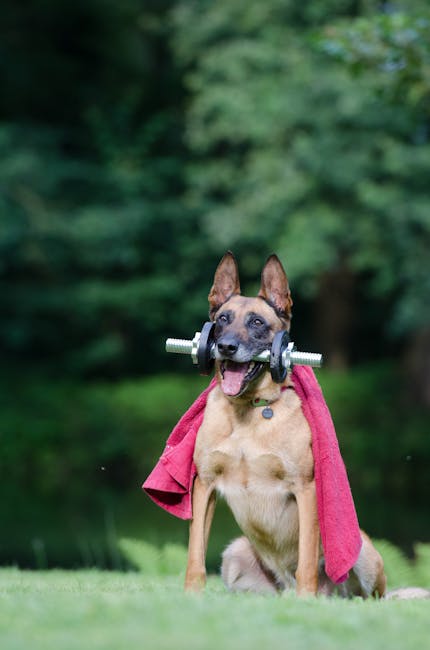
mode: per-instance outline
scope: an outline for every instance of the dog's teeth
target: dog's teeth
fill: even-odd
[[[255,362],[251,361],[248,368],[248,371],[252,371],[253,370],[255,366]]]

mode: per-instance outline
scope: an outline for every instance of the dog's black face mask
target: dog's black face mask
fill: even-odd
[[[241,297],[237,265],[232,253],[227,253],[221,261],[216,271],[213,285],[209,295],[210,316],[215,322],[215,357],[218,362],[221,376],[221,387],[224,393],[231,397],[238,397],[247,391],[248,387],[256,382],[269,367],[267,363],[253,362],[252,358],[270,347],[276,332],[282,330],[289,329],[292,302],[286,276],[281,264],[276,256],[271,256],[263,268],[260,292],[256,298]]]
[[[216,359],[220,362],[219,366],[221,375],[221,387],[224,393],[229,396],[240,396],[246,391],[250,383],[256,380],[267,368],[267,364],[253,361],[253,357],[270,347],[273,336],[273,326],[261,313],[247,309],[247,304],[251,299],[236,297],[222,307],[216,317],[214,334]]]

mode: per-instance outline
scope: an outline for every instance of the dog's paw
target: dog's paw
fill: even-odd
[[[186,592],[195,593],[199,593],[203,591],[205,587],[206,583],[206,573],[187,573],[185,578],[184,589]]]

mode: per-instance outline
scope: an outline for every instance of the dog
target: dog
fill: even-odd
[[[346,597],[354,595],[383,597],[386,585],[383,562],[367,535],[361,531],[362,545],[359,557],[346,582],[335,586],[324,573],[324,560],[319,531],[310,429],[288,375],[282,387],[272,380],[267,364],[253,361],[252,357],[269,348],[276,332],[290,329],[292,301],[287,276],[277,256],[271,254],[262,271],[260,290],[257,297],[241,297],[237,262],[229,251],[219,263],[209,295],[210,317],[214,323],[215,365],[218,384],[209,395],[202,424],[197,435],[194,457],[197,472],[192,491],[193,519],[191,520],[185,590],[198,591],[204,587],[206,579],[205,558],[217,492],[225,498],[244,536],[233,541],[223,553],[221,575],[229,590],[274,593],[295,589],[298,596],[339,593]],[[251,402],[257,398],[269,404],[273,416],[266,420]]]

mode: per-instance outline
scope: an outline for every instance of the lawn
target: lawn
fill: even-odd
[[[57,570],[37,572],[3,568],[0,572],[0,645],[2,650],[49,650],[53,648],[60,650],[120,650],[136,647],[147,650],[201,650],[208,648],[227,650],[283,648],[287,649],[370,650],[384,647],[415,650],[427,646],[430,632],[430,601],[374,601],[327,599],[323,598],[300,600],[292,594],[281,596],[233,595],[226,592],[219,578],[211,577],[204,595],[184,594],[180,575],[151,575],[136,572],[120,573],[94,570],[64,571]]]

